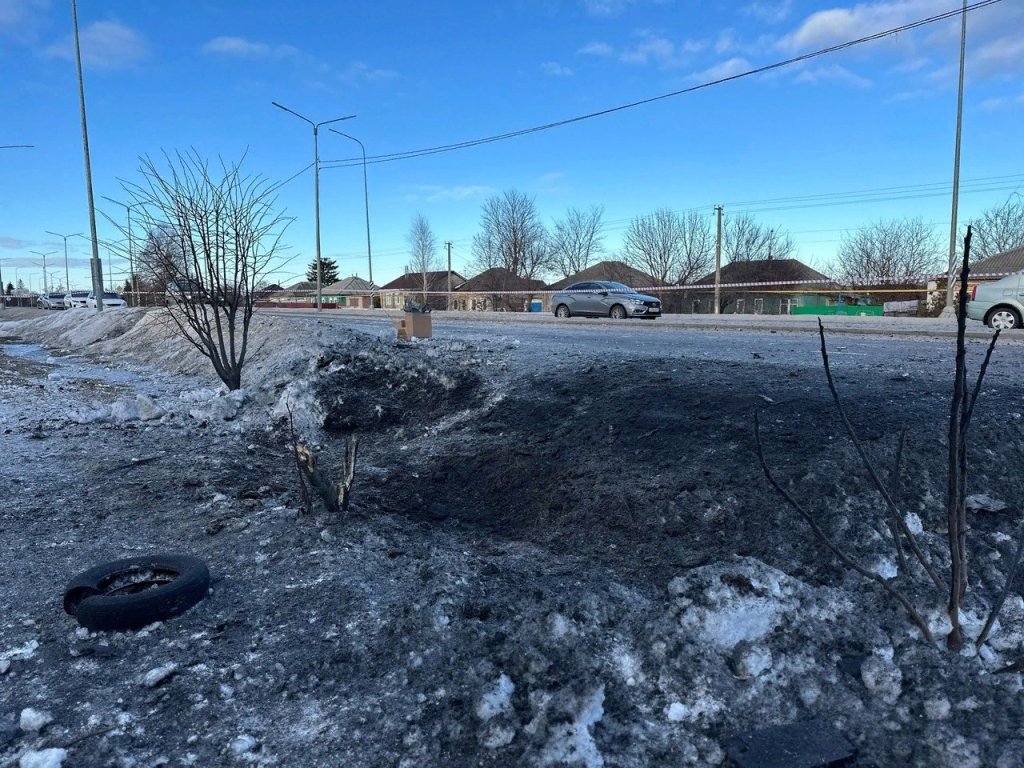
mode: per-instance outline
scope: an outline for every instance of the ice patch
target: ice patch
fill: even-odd
[[[563,724],[553,730],[553,735],[546,747],[542,756],[542,764],[549,765],[582,764],[586,768],[603,768],[604,761],[589,729],[603,718],[604,685],[601,685],[584,704],[581,710],[571,724]]]
[[[47,725],[53,722],[54,719],[51,714],[31,708],[24,708],[20,714],[19,726],[22,730],[28,733],[35,733],[40,731]]]
[[[39,646],[39,642],[35,640],[29,640],[24,645],[0,653],[0,659],[11,659],[22,660],[31,658],[35,653]]]
[[[37,751],[31,750],[23,754],[20,758],[18,764],[19,768],[61,768],[63,762],[67,757],[67,750],[60,748],[51,748]]]
[[[486,721],[498,715],[511,709],[511,697],[515,689],[514,685],[507,675],[501,674],[492,691],[484,694],[477,706],[476,713],[481,720]]]
[[[230,747],[233,754],[237,756],[241,756],[253,751],[256,747],[258,742],[253,736],[246,734],[242,734],[232,741]]]

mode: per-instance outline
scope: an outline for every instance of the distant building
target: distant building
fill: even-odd
[[[1024,270],[1024,244],[1017,247],[994,255],[970,264],[969,282],[973,284],[978,283],[995,281],[1006,275]]]
[[[321,289],[323,301],[340,307],[359,308],[371,308],[375,306],[380,306],[380,298],[373,296],[378,289],[372,283],[357,276],[350,276]]]
[[[611,260],[602,261],[576,273],[549,285],[549,289],[554,291],[561,290],[576,282],[605,281],[621,282],[632,288],[648,288],[660,285],[659,281],[652,276],[621,261]]]
[[[720,314],[790,314],[793,308],[801,306],[824,306],[833,301],[834,292],[840,288],[832,279],[795,259],[765,259],[767,260],[734,261],[721,267]],[[714,296],[715,272],[696,280],[694,285],[701,288],[679,292],[684,296],[683,312],[714,314]]]
[[[467,311],[528,311],[533,298],[542,298],[540,294],[548,288],[543,281],[524,278],[504,268],[497,267],[485,271],[471,278],[460,285],[452,308]]]
[[[449,280],[453,292],[466,281],[459,273],[444,271],[418,272],[407,273],[386,284],[380,288],[380,306],[386,309],[402,310],[407,300],[417,303],[426,303],[436,310],[446,309]]]

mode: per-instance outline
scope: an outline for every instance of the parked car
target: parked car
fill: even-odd
[[[180,280],[169,282],[166,287],[165,294],[165,305],[168,307],[185,302],[192,303],[204,301],[205,292],[202,285],[196,281],[186,278]]]
[[[90,292],[85,290],[74,290],[67,293],[63,296],[63,305],[65,309],[78,308],[83,308],[87,306],[87,302]]]
[[[1024,272],[1017,272],[992,283],[973,286],[970,291],[966,311],[967,317],[981,321],[993,329],[1007,330],[1021,328],[1024,315]]]
[[[115,308],[123,308],[127,306],[126,302],[120,295],[115,292],[104,292],[102,300],[104,307]],[[93,309],[97,308],[97,303],[94,292],[90,291],[87,297],[86,306]]]
[[[61,292],[50,292],[39,296],[37,300],[37,307],[41,309],[56,309],[61,310],[65,309],[64,300],[65,293]]]
[[[653,319],[661,315],[661,301],[655,297],[639,293],[633,289],[621,283],[604,281],[578,282],[554,294],[551,301],[552,309],[557,318],[566,318],[577,316],[610,317],[614,319],[622,319],[630,317]]]

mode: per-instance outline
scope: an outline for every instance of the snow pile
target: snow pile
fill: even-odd
[[[36,733],[40,731],[53,721],[53,716],[47,712],[39,711],[32,708],[26,708],[21,711],[19,723],[21,729],[28,733]]]
[[[67,759],[67,750],[60,748],[50,748],[37,751],[31,750],[23,754],[20,758],[18,764],[19,768],[61,768],[65,759]]]

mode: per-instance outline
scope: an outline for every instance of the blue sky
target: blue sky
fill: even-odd
[[[124,213],[101,196],[124,199],[118,179],[136,180],[140,155],[193,148],[207,157],[246,158],[246,168],[278,182],[312,163],[311,128],[270,104],[275,100],[317,121],[355,113],[338,127],[362,140],[371,156],[458,142],[547,123],[674,91],[959,8],[958,0],[887,0],[861,3],[747,0],[512,0],[487,3],[464,0],[348,2],[309,0],[184,0],[171,4],[128,0],[79,0],[94,181],[98,208],[115,217]],[[791,231],[801,259],[826,267],[844,231],[883,217],[920,216],[948,239],[960,20],[952,19],[806,62],[568,126],[460,151],[368,166],[375,282],[397,277],[407,260],[406,232],[415,213],[426,215],[439,239],[453,241],[453,265],[464,272],[483,199],[512,187],[533,196],[548,223],[571,206],[604,205],[607,249],[614,258],[628,220],[660,207],[707,212],[722,202],[727,216],[749,211],[767,225]],[[0,144],[34,144],[34,149],[0,149],[0,265],[5,283],[17,277],[36,288],[43,272],[33,251],[56,251],[47,268],[63,283],[63,241],[45,232],[88,232],[69,2],[62,0],[0,0]],[[1024,189],[1024,1],[1004,0],[969,15],[962,167],[961,220]],[[322,249],[347,274],[367,275],[362,176],[358,166],[321,172]],[[286,236],[291,260],[274,277],[292,283],[314,257],[312,171],[282,186],[279,202],[295,220]],[[357,145],[331,133],[321,133],[321,160],[355,158]],[[71,284],[87,284],[88,242],[69,239]],[[128,265],[115,257],[107,268],[123,283]],[[100,216],[100,239],[117,236]]]

